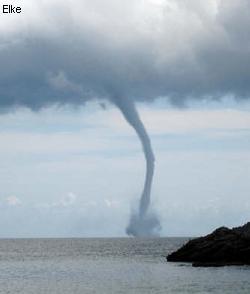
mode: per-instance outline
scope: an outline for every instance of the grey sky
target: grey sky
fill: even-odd
[[[1,106],[25,105],[34,109],[54,102],[81,103],[89,99],[107,97],[114,95],[126,95],[131,98],[147,100],[162,96],[170,96],[175,104],[182,104],[186,98],[219,98],[225,95],[231,95],[237,98],[248,98],[250,89],[249,38],[250,19],[248,13],[250,4],[248,0],[206,1],[165,1],[150,0],[142,1],[124,0],[94,1],[46,1],[40,2],[28,0],[22,1],[23,11],[21,16],[1,17],[1,48],[0,52],[1,72]]]
[[[145,168],[140,145],[134,133],[108,100],[112,101],[113,95],[125,96],[139,103],[139,110],[151,137],[156,157],[156,174],[153,185],[153,204],[162,219],[163,235],[201,234],[219,225],[237,225],[248,220],[250,205],[249,199],[250,125],[249,117],[250,77],[250,0],[209,1],[191,0],[125,0],[63,0],[22,0],[23,13],[17,16],[1,15],[0,20],[0,187],[0,223],[4,224],[0,231],[0,236],[122,236],[129,217],[130,208],[140,196]],[[69,104],[63,108],[58,108],[58,104]],[[99,103],[105,101],[106,111]],[[33,112],[25,108],[42,111]]]

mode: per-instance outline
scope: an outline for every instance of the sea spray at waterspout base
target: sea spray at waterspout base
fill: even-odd
[[[112,99],[115,104],[120,110],[128,123],[133,127],[139,138],[141,142],[146,162],[146,174],[143,191],[140,200],[139,207],[139,211],[132,211],[131,214],[129,223],[126,229],[126,234],[134,236],[157,236],[159,233],[161,227],[158,218],[155,213],[150,210],[151,194],[151,190],[153,177],[154,173],[154,164],[155,160],[153,152],[151,145],[150,139],[144,126],[140,118],[136,108],[134,102],[128,98],[124,97],[116,97]]]

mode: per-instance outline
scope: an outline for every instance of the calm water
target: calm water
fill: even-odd
[[[229,293],[235,294],[244,293],[250,293],[250,267],[200,268],[194,268],[186,264],[167,263],[164,255],[173,250],[185,242],[185,239],[177,238],[142,239],[46,239],[0,240],[0,293],[23,293],[27,294],[54,293],[66,294],[75,293],[98,293],[102,294],[119,293]]]

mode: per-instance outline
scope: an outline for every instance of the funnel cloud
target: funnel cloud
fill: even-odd
[[[154,167],[155,159],[151,145],[150,139],[136,109],[135,104],[132,100],[124,97],[116,97],[112,100],[118,108],[119,108],[127,122],[133,127],[139,138],[141,142],[146,162],[146,174],[143,191],[140,199],[139,208],[139,212],[132,212],[131,215],[129,224],[126,229],[126,234],[134,236],[152,236],[157,235],[160,228],[160,224],[157,216],[150,211],[151,191],[152,183],[154,172]]]

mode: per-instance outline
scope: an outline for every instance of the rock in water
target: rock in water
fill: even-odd
[[[170,262],[192,262],[192,266],[215,266],[238,265],[250,265],[250,222],[243,226],[231,229],[224,227],[218,228],[212,233],[206,236],[190,240],[190,241],[178,250],[174,252],[167,256],[167,260]]]

